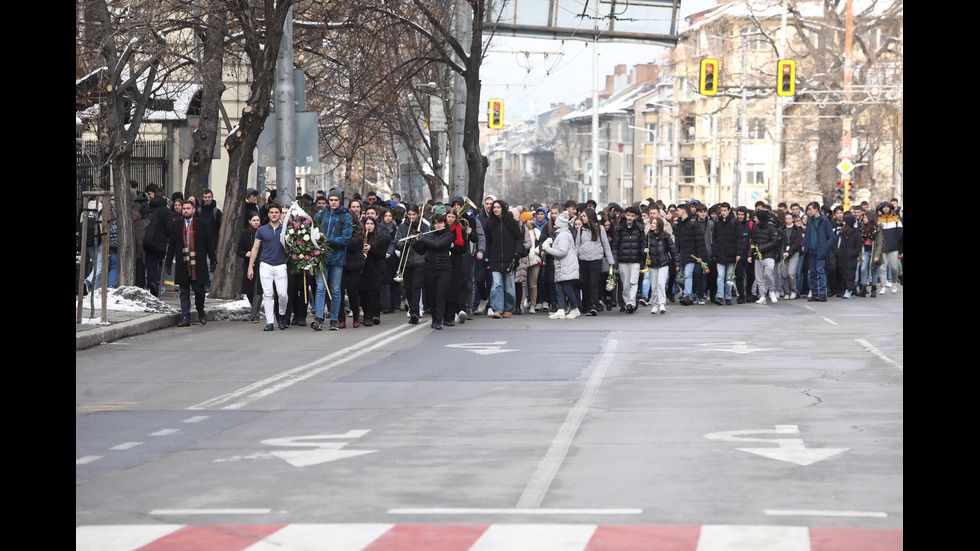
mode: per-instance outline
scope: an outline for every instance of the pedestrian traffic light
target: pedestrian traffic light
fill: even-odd
[[[777,87],[776,91],[779,96],[791,96],[795,95],[796,76],[796,62],[793,60],[779,60],[777,71]]]
[[[712,96],[717,95],[717,82],[719,65],[717,59],[702,59],[700,64],[699,83],[699,93],[703,95]]]
[[[499,129],[503,128],[503,101],[499,99],[491,99],[489,102],[489,106],[488,127],[492,129]]]

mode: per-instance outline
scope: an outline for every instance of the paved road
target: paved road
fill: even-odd
[[[693,529],[702,549],[818,549],[835,529],[854,542],[870,536],[884,549],[901,549],[903,522],[903,294],[814,304],[799,300],[768,305],[670,307],[667,315],[609,313],[573,320],[549,320],[542,315],[477,320],[441,331],[406,324],[401,314],[387,315],[379,327],[317,332],[297,327],[271,333],[241,321],[156,331],[76,353],[76,517],[78,549],[105,548],[107,524],[149,531],[148,541],[171,536],[178,527],[284,525],[372,533],[361,547],[391,548],[383,540],[422,525],[484,527],[460,540],[460,549],[493,548],[487,541],[526,527],[542,541],[595,541],[606,527]],[[764,536],[744,536],[745,527],[767,527]],[[433,548],[430,542],[404,548]]]

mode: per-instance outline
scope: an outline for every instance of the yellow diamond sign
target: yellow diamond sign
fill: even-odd
[[[836,167],[841,174],[849,174],[854,168],[854,166],[849,160],[845,159],[839,163]]]

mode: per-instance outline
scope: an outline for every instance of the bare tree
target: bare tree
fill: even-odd
[[[249,169],[254,161],[254,153],[261,131],[270,112],[275,82],[275,68],[280,48],[284,24],[291,11],[292,3],[273,0],[252,1],[246,0],[218,0],[232,18],[229,28],[232,46],[245,54],[251,74],[250,93],[237,125],[233,128],[224,144],[229,156],[229,163],[223,208],[223,220],[218,238],[217,255],[222,264],[216,272],[210,291],[212,297],[231,299],[239,297],[242,263],[234,261],[237,244],[243,224],[242,219]]]

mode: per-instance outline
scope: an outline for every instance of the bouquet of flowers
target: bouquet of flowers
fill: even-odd
[[[645,274],[649,272],[649,268],[648,268],[652,263],[648,252],[646,255],[644,266],[639,272]]]
[[[706,274],[710,271],[707,263],[701,260],[697,257],[695,255],[691,255],[691,257],[695,259],[698,263],[700,266],[703,273]]]
[[[306,271],[317,273],[323,271],[323,263],[330,253],[326,235],[322,234],[314,223],[312,216],[300,206],[297,202],[293,202],[286,214],[284,221],[284,246],[287,255],[287,259],[295,272]]]
[[[605,287],[607,291],[611,291],[615,288],[616,284],[616,275],[613,267],[610,266]]]

